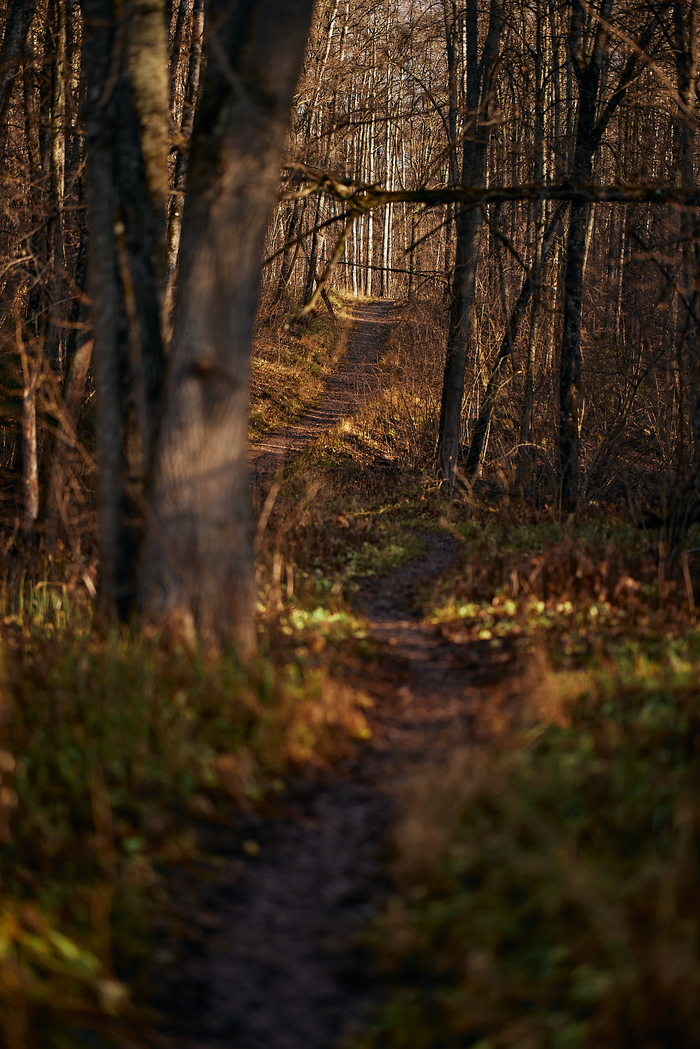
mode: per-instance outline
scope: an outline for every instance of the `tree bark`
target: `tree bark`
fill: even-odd
[[[538,272],[536,268],[538,264],[536,259],[531,274],[524,280],[518,297],[507,319],[505,332],[484,393],[484,399],[478,413],[466,459],[465,470],[467,477],[471,478],[476,474],[485,451],[485,443],[491,420],[492,411],[502,384],[502,376],[506,363],[511,357],[512,345],[530,299],[533,288],[537,289]],[[539,267],[546,258],[559,230],[567,205],[562,203],[550,218],[542,238]]]
[[[164,5],[158,0],[127,4],[128,18],[119,20],[112,0],[83,0],[84,31],[83,64],[86,81],[85,122],[88,158],[86,180],[89,226],[89,288],[93,303],[95,375],[98,395],[97,446],[99,469],[101,552],[99,607],[104,614],[127,620],[135,611],[137,558],[140,538],[138,503],[154,441],[160,400],[163,365],[160,319],[163,286],[165,195],[167,191],[168,107]]]
[[[186,183],[188,150],[194,122],[194,116],[199,89],[202,54],[204,10],[204,0],[194,0],[192,15],[192,29],[185,92],[183,102],[183,115],[180,127],[180,142],[174,167],[173,189],[169,212],[167,236],[167,264],[164,315],[164,324],[169,324],[174,299],[181,231],[182,216]],[[178,13],[178,20],[182,9],[182,3]]]
[[[690,0],[687,6],[678,0],[673,4],[674,38],[674,56],[676,65],[679,109],[677,120],[677,133],[679,142],[681,185],[690,188],[695,187],[695,144],[697,120],[695,109],[697,82],[697,65],[699,0]],[[681,214],[684,282],[683,297],[686,309],[685,342],[692,378],[692,424],[694,451],[693,472],[696,477],[700,475],[700,332],[698,328],[698,307],[700,303],[700,292],[698,288],[698,275],[700,256],[700,217],[697,209],[684,209]]]
[[[67,526],[67,514],[66,477],[69,472],[72,454],[76,444],[79,415],[92,354],[93,340],[83,334],[72,358],[63,394],[62,416],[59,420],[59,432],[55,445],[48,488],[48,503],[46,523],[46,550],[51,556],[55,553],[60,520]]]
[[[579,84],[579,97],[571,178],[573,183],[588,183],[592,175],[593,157],[611,117],[624,98],[635,73],[639,58],[649,44],[658,16],[654,13],[640,36],[637,47],[625,63],[616,88],[599,114],[599,101],[613,0],[600,0],[599,17],[594,24],[592,43],[584,39],[584,10],[579,0],[574,0],[569,31],[569,50],[570,62]],[[586,235],[590,204],[574,202],[572,206],[566,251],[564,286],[563,327],[560,363],[559,400],[560,416],[559,441],[560,479],[560,507],[563,513],[572,513],[576,508],[578,496],[579,430],[580,422],[582,301]]]
[[[7,16],[6,27],[0,51],[0,163],[4,162],[4,157],[7,138],[7,112],[13,87],[36,8],[36,0],[12,0]]]
[[[307,304],[312,297],[317,270],[318,238],[318,229],[321,219],[322,195],[319,193],[317,197],[315,210],[312,216],[311,239],[310,253],[307,261],[306,272],[302,296],[303,304]]]
[[[520,430],[516,469],[516,489],[519,495],[523,496],[530,457],[531,430],[534,405],[534,378],[541,297],[541,280],[544,249],[546,214],[545,200],[539,200],[535,209],[535,246],[530,278],[532,290],[532,302],[528,340]],[[544,12],[537,0],[534,56],[535,82],[534,148],[535,152],[534,179],[535,183],[545,183],[547,166],[545,151],[545,97],[543,67],[545,63]]]
[[[438,464],[441,476],[451,493],[455,483],[459,444],[466,363],[474,326],[474,300],[482,218],[479,209],[458,207],[456,218],[456,255],[449,329],[443,384],[438,445]],[[466,11],[467,42],[466,71],[467,124],[464,143],[462,169],[462,184],[466,186],[483,186],[485,172],[489,131],[488,112],[490,107],[493,76],[500,49],[503,14],[503,0],[491,0],[488,30],[480,61],[478,55],[477,0],[467,0]]]
[[[148,503],[147,530],[140,572],[140,602],[146,618],[161,624],[168,621],[197,630],[207,643],[216,645],[232,638],[244,657],[255,649],[254,582],[246,439],[249,356],[266,224],[275,196],[294,88],[301,66],[312,7],[310,0],[212,0],[205,30],[208,55],[200,105],[193,132],[181,246],[181,278],[176,307],[160,435]]]
[[[299,242],[297,235],[300,223],[303,219],[304,202],[298,197],[294,202],[285,237],[285,245],[282,259],[281,270],[278,284],[273,301],[277,302],[281,298],[289,282],[298,256]]]
[[[112,52],[115,47],[112,4],[107,0],[86,0],[83,4],[84,27],[83,68],[86,79],[85,124],[87,157],[86,182],[89,234],[88,288],[93,305],[95,378],[97,389],[97,454],[99,470],[100,528],[100,577],[98,605],[107,616],[115,612],[120,619],[127,619],[131,613],[135,596],[135,560],[138,540],[133,527],[125,522],[135,514],[127,495],[128,480],[125,448],[129,386],[126,319],[114,241],[115,214],[118,210],[118,195],[114,182],[113,146],[110,139],[111,125],[116,121],[114,93],[122,89],[115,84],[105,106],[101,101],[107,90]]]
[[[22,529],[23,534],[26,540],[32,535],[39,511],[39,494],[36,415],[36,396],[41,374],[41,360],[34,354],[30,359],[21,343],[20,348],[23,378],[21,421],[23,478],[23,506]],[[18,341],[22,340],[19,333]]]

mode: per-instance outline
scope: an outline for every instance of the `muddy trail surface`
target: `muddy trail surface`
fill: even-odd
[[[179,959],[169,995],[167,1045],[181,1049],[332,1049],[358,1029],[379,994],[369,960],[358,945],[359,934],[388,891],[384,870],[386,831],[397,809],[397,790],[419,765],[472,738],[486,688],[509,672],[511,657],[501,650],[454,644],[421,616],[420,595],[460,559],[460,544],[450,534],[421,534],[423,552],[410,563],[366,584],[357,597],[357,609],[367,618],[377,651],[363,670],[362,687],[376,702],[370,717],[372,738],[358,747],[354,756],[325,774],[291,783],[274,819],[248,818],[226,856],[226,842],[215,843],[224,863],[203,882],[201,873],[182,871],[177,875],[184,960]],[[239,843],[246,833],[260,851],[246,856]],[[372,322],[386,324],[387,313],[365,308]],[[375,330],[371,337],[379,352],[385,333]],[[371,339],[366,327],[361,338]]]

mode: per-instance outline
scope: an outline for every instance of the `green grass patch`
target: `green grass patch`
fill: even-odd
[[[394,834],[393,893],[369,936],[386,999],[358,1044],[365,1049],[558,1049],[698,1047],[700,1040],[700,640],[689,573],[668,571],[649,539],[622,522],[590,519],[579,524],[497,517],[486,510],[469,520],[456,513],[444,524],[463,539],[464,561],[434,593],[430,612],[437,629],[454,641],[514,645],[521,650],[517,708],[504,718],[502,688],[496,687],[483,699],[483,721],[492,725],[490,741],[453,753],[438,769],[428,768],[408,786]]]
[[[374,945],[390,989],[389,1000],[362,1045],[394,1047],[488,1047],[697,1046],[700,1026],[700,895],[697,890],[700,837],[698,718],[699,666],[685,672],[659,671],[655,677],[631,681],[609,674],[594,682],[566,712],[565,726],[534,724],[518,745],[455,753],[446,767],[418,778],[406,799],[406,814],[396,828],[395,894],[373,932]]]
[[[115,632],[105,639],[91,630],[89,602],[74,600],[61,586],[24,587],[5,618],[0,756],[0,832],[3,836],[0,909],[0,1029],[9,1048],[82,1045],[80,1030],[100,1031],[105,1044],[128,1042],[125,1024],[135,1019],[149,1026],[145,1006],[155,963],[151,933],[154,917],[167,903],[168,867],[201,859],[200,831],[204,823],[226,823],[234,843],[236,814],[283,790],[285,774],[308,763],[319,765],[348,750],[353,739],[367,736],[363,697],[338,681],[329,640],[349,635],[352,625],[308,612],[265,617],[261,625],[261,657],[244,669],[230,651],[215,660],[155,637]]]

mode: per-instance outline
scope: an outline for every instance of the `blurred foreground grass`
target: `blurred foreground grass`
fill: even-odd
[[[0,1030],[7,1049],[129,1043],[148,1044],[149,1015],[145,1008],[152,951],[150,928],[158,908],[167,906],[167,868],[200,857],[199,828],[203,821],[230,825],[234,839],[236,813],[284,789],[284,775],[306,763],[321,764],[347,750],[351,739],[367,735],[362,696],[338,680],[326,636],[342,641],[361,631],[354,618],[289,609],[261,618],[261,654],[253,664],[242,668],[231,651],[215,659],[162,638],[115,631],[104,637],[92,629],[90,599],[55,583],[34,586],[21,579],[19,591],[3,595],[5,632],[2,644],[0,771],[0,830],[3,840],[0,892]],[[96,1030],[106,1042],[94,1042]]]
[[[608,516],[566,525],[504,507],[500,515],[478,505],[443,522],[463,541],[463,563],[433,590],[430,614],[437,631],[453,641],[514,648],[519,654],[520,676],[507,687],[492,689],[480,712],[479,743],[453,753],[446,765],[425,769],[406,789],[393,840],[393,893],[369,934],[386,1000],[359,1045],[376,1049],[619,1049],[681,1049],[700,1046],[700,639],[688,561],[671,573],[653,539]]]
[[[259,541],[260,655],[254,663],[242,668],[231,651],[213,659],[170,638],[116,631],[105,636],[93,628],[94,572],[75,565],[34,569],[0,589],[0,1017],[0,1041],[11,1049],[158,1044],[157,1017],[148,1008],[159,947],[153,940],[157,914],[168,908],[169,867],[202,861],[202,828],[212,824],[225,825],[232,848],[240,829],[240,814],[254,806],[260,811],[283,790],[289,772],[325,764],[369,734],[364,711],[369,701],[352,683],[355,653],[368,647],[366,632],[345,601],[357,578],[389,567],[410,555],[410,543],[370,515],[348,508],[343,487],[318,495],[320,482],[297,478],[280,495]],[[323,314],[296,334],[283,331],[285,302],[274,315],[260,317],[253,365],[251,431],[253,438],[304,413],[319,399],[325,379],[345,350],[334,323]]]
[[[439,769],[427,768],[407,786],[393,840],[393,892],[369,934],[384,1000],[358,1044],[364,1049],[681,1049],[700,1046],[700,642],[693,588],[696,537],[688,536],[688,556],[671,570],[657,539],[604,511],[571,523],[511,502],[493,486],[461,508],[445,504],[426,469],[434,446],[437,395],[426,378],[437,373],[417,344],[438,348],[428,313],[416,327],[424,342],[397,335],[389,342],[379,394],[360,413],[314,443],[288,470],[259,541],[260,657],[244,669],[228,651],[215,661],[168,638],[93,631],[91,603],[79,573],[33,583],[23,577],[0,592],[0,837],[0,1034],[9,1049],[158,1045],[157,1018],[147,1007],[158,951],[153,941],[154,915],[167,906],[169,868],[202,860],[201,828],[216,823],[236,840],[237,815],[278,795],[290,770],[327,763],[367,735],[366,700],[353,684],[371,672],[372,642],[348,603],[363,579],[402,565],[420,550],[420,530],[447,529],[462,547],[461,564],[417,596],[436,633],[457,644],[508,649],[516,656],[511,680],[484,692],[472,748],[455,752]],[[303,370],[306,348],[291,342],[260,351],[284,387],[286,367]],[[297,407],[260,393],[260,432]]]

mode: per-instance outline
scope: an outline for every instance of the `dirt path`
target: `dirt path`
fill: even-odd
[[[323,398],[319,406],[292,426],[271,433],[259,444],[248,451],[252,485],[259,484],[271,475],[275,475],[292,457],[327,430],[338,424],[341,420],[354,414],[377,386],[380,355],[393,322],[394,304],[390,299],[355,307],[350,313],[350,319],[353,323],[347,350],[340,367],[330,378]]]
[[[470,738],[485,681],[501,675],[508,655],[449,643],[421,617],[417,597],[421,588],[432,583],[459,559],[459,543],[447,534],[425,534],[423,554],[410,564],[366,585],[357,599],[358,610],[367,617],[380,654],[367,668],[361,685],[375,698],[371,740],[359,748],[356,757],[320,779],[299,781],[290,787],[278,819],[251,821],[244,831],[261,846],[257,855],[247,856],[237,848],[205,889],[193,873],[182,872],[178,892],[183,901],[182,920],[189,948],[173,982],[171,999],[176,1017],[169,1044],[180,1049],[331,1049],[361,1023],[377,989],[355,940],[385,892],[382,861],[383,837],[394,812],[397,786],[419,764]],[[318,431],[356,404],[364,383],[351,382],[353,356],[349,355],[343,372],[319,410],[292,428],[293,433],[260,449],[255,461],[268,471]],[[357,322],[351,351],[363,361],[363,376],[370,374],[390,320],[385,304],[372,304]]]
[[[505,651],[449,643],[414,609],[417,592],[454,564],[460,553],[456,540],[446,534],[426,534],[423,555],[405,567],[367,585],[357,601],[380,648],[380,658],[368,668],[363,685],[377,701],[371,720],[373,736],[353,761],[333,770],[325,779],[292,783],[284,813],[272,822],[251,823],[247,831],[261,846],[256,857],[232,857],[206,892],[183,881],[180,892],[185,900],[194,892],[199,907],[186,909],[192,948],[187,965],[178,974],[178,1039],[172,1044],[185,1049],[330,1049],[361,1024],[377,988],[355,940],[385,892],[382,870],[383,837],[395,811],[395,795],[403,780],[426,760],[437,761],[448,749],[474,738],[474,724],[485,695],[484,686],[504,676],[513,658]]]

